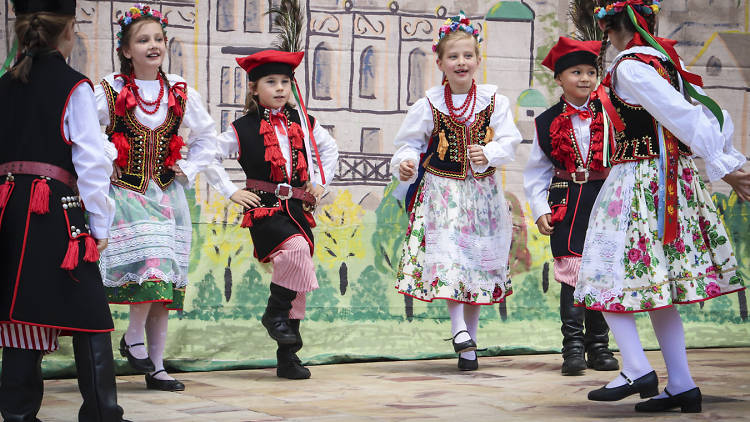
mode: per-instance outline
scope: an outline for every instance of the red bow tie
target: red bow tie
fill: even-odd
[[[584,120],[588,119],[592,117],[591,111],[589,109],[585,108],[581,109],[577,109],[569,106],[569,110],[564,113],[564,116],[570,116],[575,115],[577,114],[580,119]]]
[[[285,113],[271,113],[269,117],[270,123],[276,128],[277,128],[280,133],[287,136],[286,127],[288,123]]]

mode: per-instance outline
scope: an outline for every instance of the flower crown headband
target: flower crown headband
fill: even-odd
[[[163,30],[168,24],[168,19],[157,10],[150,9],[150,6],[139,3],[133,6],[129,9],[117,20],[122,30],[116,34],[118,41],[118,45],[117,50],[120,50],[122,41],[122,34],[125,28],[140,18],[145,16],[149,16],[157,19],[161,25]]]
[[[653,4],[649,5],[644,4],[643,0],[624,0],[626,1],[621,1],[610,4],[603,7],[599,6],[594,8],[594,14],[597,19],[603,19],[605,16],[612,15],[622,12],[628,5],[632,6],[638,12],[644,15],[649,15],[658,13],[660,9],[660,0],[653,0]]]
[[[445,36],[452,32],[458,31],[462,31],[474,36],[478,43],[481,43],[483,39],[480,34],[478,28],[474,27],[463,11],[460,11],[459,15],[448,18],[439,29],[438,36],[432,47],[433,52],[436,52],[438,45]]]

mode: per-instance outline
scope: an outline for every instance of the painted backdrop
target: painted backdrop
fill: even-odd
[[[310,110],[337,139],[341,153],[338,173],[317,214],[315,262],[321,288],[309,296],[301,358],[312,363],[379,358],[406,359],[452,355],[450,344],[441,341],[451,333],[444,303],[425,304],[395,293],[394,275],[406,222],[403,204],[393,199],[388,163],[393,150],[392,140],[408,107],[441,79],[430,47],[440,22],[462,9],[480,26],[484,36],[478,82],[496,84],[513,105],[514,118],[526,141],[519,148],[516,162],[498,171],[515,218],[511,265],[514,294],[503,304],[482,308],[479,344],[491,354],[559,351],[559,288],[550,275],[551,258],[546,239],[538,234],[523,194],[521,170],[529,154],[534,117],[556,101],[560,93],[550,73],[539,64],[559,35],[572,32],[567,16],[568,0],[528,0],[524,1],[444,0],[303,0],[307,17],[305,61],[297,73]],[[275,347],[259,322],[267,298],[269,270],[252,258],[252,245],[247,231],[239,227],[241,209],[225,201],[200,180],[189,193],[194,228],[189,284],[185,310],[172,315],[167,352],[168,366],[185,370],[251,367],[273,364]],[[271,46],[277,31],[266,11],[279,0],[173,0],[148,2],[168,16],[169,56],[164,71],[181,75],[201,93],[220,131],[242,114],[247,77],[233,59]],[[750,156],[750,63],[749,0],[670,0],[663,2],[658,34],[678,40],[677,50],[692,69],[703,75],[708,93],[730,112],[736,125],[735,146]],[[118,68],[114,51],[118,18],[131,2],[79,0],[76,47],[70,61],[72,66],[96,80]],[[688,331],[688,346],[750,346],[750,328],[744,292],[681,308]],[[714,198],[730,231],[744,274],[750,275],[750,206],[728,195],[726,184],[713,185]],[[5,57],[12,42],[13,15],[8,0],[0,3],[0,57]],[[61,374],[72,368],[70,341],[62,341],[62,351],[45,359],[47,374]],[[113,305],[117,341],[127,323],[127,307]],[[242,173],[233,159],[224,163],[237,184],[242,182]],[[649,329],[643,330],[645,345],[657,347]],[[639,325],[648,328],[648,319],[639,316]]]

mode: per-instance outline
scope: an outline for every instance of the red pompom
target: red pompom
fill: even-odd
[[[114,145],[118,153],[115,162],[116,165],[123,168],[127,166],[129,157],[130,145],[127,139],[124,134],[118,132],[111,135],[111,141]]]
[[[182,158],[181,153],[181,149],[185,144],[181,136],[175,134],[171,137],[169,145],[169,155],[165,158],[164,165],[167,167],[174,165],[178,160]]]

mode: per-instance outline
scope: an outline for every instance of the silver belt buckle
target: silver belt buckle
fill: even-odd
[[[292,188],[292,186],[286,183],[281,183],[277,185],[277,186],[274,193],[277,198],[281,200],[286,200],[290,199],[293,195]],[[283,189],[285,189],[285,193],[281,193]]]
[[[578,167],[575,172],[571,173],[571,177],[573,182],[579,184],[583,184],[588,182],[589,174],[589,170],[581,167]],[[579,180],[578,177],[579,174],[583,174],[583,180]]]

